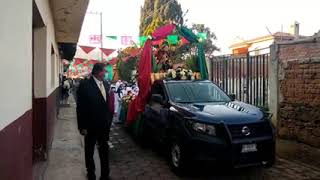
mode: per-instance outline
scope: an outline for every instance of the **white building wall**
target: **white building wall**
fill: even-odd
[[[47,42],[47,28],[45,27],[40,27],[42,28],[38,28],[34,29],[34,94],[35,98],[47,97],[46,96],[47,92],[46,91],[46,71],[47,61],[46,63],[47,50],[46,46]]]
[[[32,108],[32,0],[2,0],[0,7],[0,22],[1,26],[0,31],[0,48],[1,52],[0,73],[0,82],[1,86],[0,91],[0,130],[1,130],[24,114],[24,113]]]
[[[45,88],[45,94],[40,94],[42,95],[36,98],[48,97],[59,85],[59,77],[58,79],[59,74],[57,74],[57,65],[56,61],[60,61],[59,53],[57,45],[55,38],[55,32],[52,13],[51,14],[50,4],[49,0],[35,0],[37,6],[39,10],[41,16],[43,20],[46,27],[47,34],[46,45],[46,62],[45,67],[41,67],[46,69],[45,75],[44,75],[40,78],[45,78],[46,82],[45,87],[41,87],[41,88]],[[54,49],[55,57],[55,61],[52,61],[52,48]],[[52,76],[54,76],[55,81],[52,85]],[[52,69],[52,64],[56,68]]]
[[[272,45],[274,41],[274,39],[270,39],[270,40],[265,41],[252,44],[249,49],[250,53],[250,55],[257,55],[269,53],[270,52],[269,48],[271,44]]]

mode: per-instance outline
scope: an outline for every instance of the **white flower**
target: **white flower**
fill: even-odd
[[[176,78],[176,74],[174,73],[172,73],[172,78]]]
[[[187,74],[183,71],[180,72],[181,76],[185,76]]]

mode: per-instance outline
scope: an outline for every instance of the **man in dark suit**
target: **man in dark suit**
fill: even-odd
[[[95,165],[93,157],[94,153],[94,149],[96,144],[98,145],[98,150],[100,159],[101,167],[101,180],[109,179],[109,175],[110,171],[109,166],[109,148],[108,144],[110,128],[112,122],[113,114],[113,96],[109,96],[109,92],[110,86],[104,79],[106,72],[105,68],[105,64],[99,63],[94,65],[92,71],[92,75],[88,80],[84,80],[80,83],[79,88],[77,92],[77,113],[78,127],[80,132],[85,138],[85,159],[87,171],[87,176],[89,180],[96,180],[95,171]]]

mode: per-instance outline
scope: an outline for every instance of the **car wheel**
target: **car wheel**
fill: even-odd
[[[187,165],[186,157],[185,152],[182,146],[178,143],[175,142],[171,144],[170,153],[170,162],[172,169],[175,173],[180,173],[184,170],[186,169]]]

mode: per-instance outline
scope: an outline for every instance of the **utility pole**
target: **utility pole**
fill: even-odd
[[[87,12],[87,14],[101,15],[100,16],[100,48],[103,48],[103,13],[101,12]],[[103,52],[101,49],[101,62],[103,59]]]
[[[103,22],[102,18],[103,20],[102,12],[100,12],[100,32],[101,40],[100,38],[101,43],[101,47],[102,49],[103,47],[103,23],[101,22]],[[103,60],[103,52],[101,48],[101,61]]]

